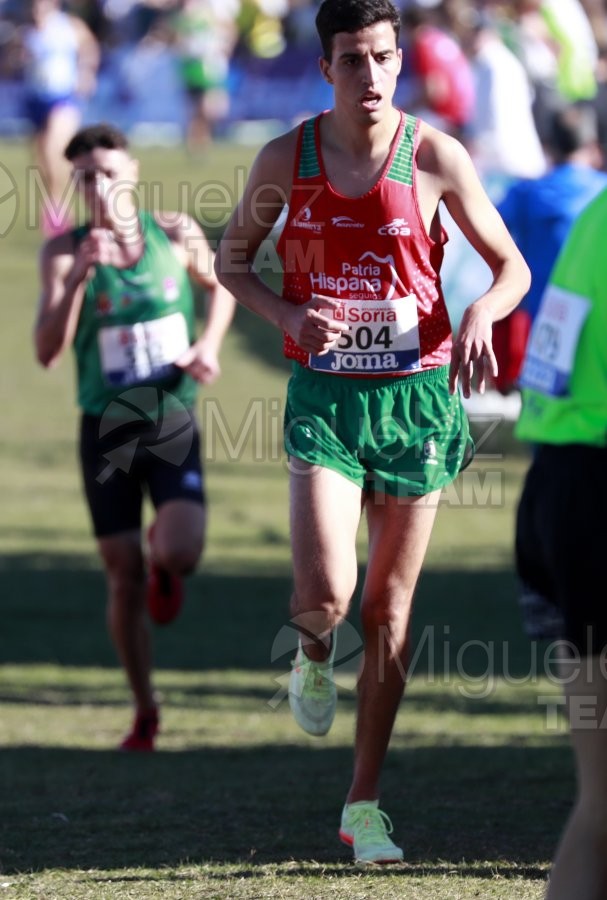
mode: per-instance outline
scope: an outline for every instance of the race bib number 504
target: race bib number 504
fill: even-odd
[[[553,285],[549,285],[544,294],[537,317],[534,322],[520,380],[520,386],[534,390],[550,396],[565,396],[567,392],[581,330],[590,310],[591,304],[589,299]]]
[[[321,356],[310,354],[309,365],[313,370],[345,374],[361,374],[368,373],[389,375],[410,372],[420,368],[420,351],[417,303],[414,294],[402,298],[389,300],[359,300],[345,301],[342,308],[321,310],[325,315],[348,324],[349,330],[341,335],[334,349]]]

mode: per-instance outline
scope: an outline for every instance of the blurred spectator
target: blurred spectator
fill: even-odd
[[[467,136],[470,152],[483,177],[496,173],[511,177],[537,177],[545,171],[546,161],[536,128],[532,111],[533,96],[529,80],[523,65],[501,39],[494,18],[484,13],[476,13],[467,42],[467,47],[474,68],[476,101]]]
[[[282,25],[282,18],[289,12],[288,0],[241,0],[240,9],[237,20],[237,24],[239,32],[239,46],[244,52],[260,58],[271,58],[279,56],[285,49],[286,45]]]
[[[561,94],[567,101],[591,100],[596,92],[596,82],[595,73],[598,54],[597,44],[588,18],[579,0],[536,0],[549,32],[558,45],[558,59],[557,82]]]
[[[230,61],[237,39],[235,20],[239,7],[239,0],[183,0],[181,7],[173,19],[174,48],[177,55],[182,79],[189,100],[189,116],[186,131],[186,146],[192,153],[204,149],[212,139],[214,128],[218,121],[226,116],[229,108],[228,79]]]
[[[5,79],[11,79],[16,73],[19,67],[18,56],[19,56],[16,38],[16,28],[14,23],[9,16],[4,6],[0,6],[0,78]]]
[[[540,139],[544,146],[549,140],[551,123],[554,112],[563,102],[557,83],[558,63],[558,45],[550,34],[540,10],[540,3],[533,0],[514,0],[514,19],[508,33],[511,47],[523,64],[533,90],[533,115]]]
[[[517,181],[508,191],[498,206],[505,223],[522,253],[532,273],[532,283],[529,292],[514,312],[493,325],[493,345],[499,368],[496,386],[505,395],[516,387],[532,323],[536,316],[552,267],[573,223],[587,204],[607,186],[607,173],[600,171],[603,159],[598,140],[596,115],[589,105],[573,105],[554,112],[550,145],[553,164],[551,170],[538,179]]]
[[[607,44],[599,46],[599,56],[597,66],[597,93],[594,99],[594,107],[597,113],[599,142],[601,147],[605,166],[607,162]]]
[[[534,114],[539,133],[543,141],[548,140],[552,113],[565,103],[592,99],[596,93],[597,44],[588,17],[578,0],[516,0],[514,4],[517,21],[516,38],[517,50],[534,88]]]
[[[177,5],[177,0],[148,0],[148,2],[138,2],[138,0],[99,0],[107,27],[106,31],[108,43],[114,46],[122,44],[137,44],[161,21],[163,17]]]
[[[95,87],[100,54],[98,44],[91,31],[80,18],[62,12],[59,0],[30,0],[24,6],[24,23],[16,32],[18,63],[25,82],[25,114],[33,130],[35,155],[44,183],[46,194],[43,211],[42,227],[47,236],[61,231],[68,225],[63,199],[69,176],[69,167],[63,157],[64,147],[79,126],[82,101],[91,95]]]
[[[288,9],[282,19],[283,32],[288,45],[292,46],[296,45],[308,47],[317,54],[317,34],[315,24],[315,20],[318,9],[318,5],[312,0],[289,0]]]
[[[104,15],[101,0],[68,0],[65,4],[65,11],[82,19],[92,32],[100,43],[104,40],[106,25],[106,19]]]
[[[444,29],[438,6],[429,6],[415,2],[407,5],[402,13],[404,36],[409,48],[404,52],[414,81],[412,92],[408,102],[409,111],[424,118],[440,129],[456,135],[470,122],[473,111],[475,92],[474,75],[470,63],[457,41]]]
[[[598,47],[607,44],[607,9],[604,0],[582,0],[582,5],[588,18],[591,27]]]

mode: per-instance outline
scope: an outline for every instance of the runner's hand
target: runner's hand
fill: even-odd
[[[110,265],[115,259],[115,242],[109,230],[100,228],[92,228],[79,244],[74,256],[74,263],[72,269],[72,277],[78,282],[84,281],[90,274],[91,268],[96,265]]]
[[[328,311],[333,310],[337,311],[343,308],[344,303],[333,298],[315,294],[307,303],[296,306],[290,306],[287,317],[286,331],[301,348],[307,352],[320,356],[329,352],[339,340],[341,334],[349,330],[349,326],[331,315]]]
[[[481,395],[485,390],[487,370],[495,378],[498,373],[497,361],[492,346],[492,318],[487,309],[479,302],[469,305],[464,312],[458,332],[453,344],[449,381],[449,389],[452,394],[456,392],[460,375],[463,395],[467,398],[471,395],[473,375],[476,381],[477,389]]]
[[[175,361],[175,365],[182,369],[197,381],[202,384],[210,384],[216,380],[220,374],[220,368],[216,350],[201,339],[190,347]]]

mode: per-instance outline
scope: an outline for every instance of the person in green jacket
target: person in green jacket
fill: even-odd
[[[186,214],[138,211],[135,195],[139,164],[130,154],[126,137],[114,127],[103,123],[84,128],[72,138],[64,151],[91,217],[85,225],[48,240],[42,248],[40,266],[41,294],[35,327],[35,347],[38,360],[45,368],[55,366],[70,345],[75,350],[80,419],[80,454],[84,488],[108,586],[107,616],[110,635],[134,697],[135,715],[132,729],[120,745],[123,750],[153,750],[159,722],[158,708],[152,684],[148,616],[163,625],[178,614],[183,596],[181,577],[193,571],[202,553],[205,527],[205,499],[199,435],[194,411],[198,384],[210,384],[220,375],[219,350],[234,313],[235,299],[215,279],[212,252],[199,225]],[[192,279],[207,290],[208,309],[203,333],[196,338]],[[141,529],[144,492],[148,494],[155,508],[155,519],[148,533],[147,561]]]
[[[601,586],[604,577],[607,525],[607,260],[601,248],[607,229],[607,191],[603,192],[584,209],[575,223],[556,262],[533,325],[521,376],[523,407],[515,432],[520,439],[535,444],[534,459],[526,478],[518,509],[516,532],[516,561],[521,579],[562,613],[561,672],[576,764],[578,787],[576,802],[556,852],[548,893],[549,900],[598,900],[607,896],[606,834],[607,823],[607,606]]]

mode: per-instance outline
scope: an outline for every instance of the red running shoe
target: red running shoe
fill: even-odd
[[[131,732],[127,735],[121,743],[119,749],[123,751],[149,752],[154,750],[154,741],[159,729],[159,714],[157,709],[144,713],[137,712]]]
[[[154,563],[150,563],[147,586],[147,606],[150,617],[156,624],[165,625],[174,620],[178,615],[183,604],[184,595],[183,582],[181,578],[170,573]]]
[[[184,590],[182,578],[169,572],[150,560],[146,594],[147,607],[150,618],[157,624],[162,625],[168,624],[177,617],[183,604],[184,596]],[[148,530],[148,543],[151,544],[153,540],[154,524]]]

